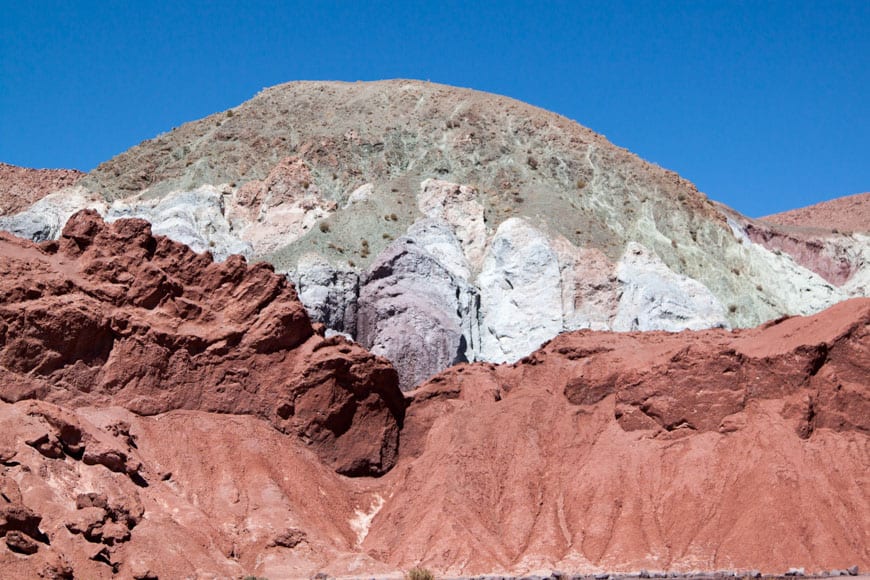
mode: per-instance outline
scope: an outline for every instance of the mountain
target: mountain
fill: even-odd
[[[748,218],[712,201],[677,174],[648,163],[567,118],[503,97],[425,82],[398,80],[366,83],[296,82],[269,88],[238,107],[184,125],[137,146],[104,163],[71,187],[47,196],[23,212],[0,218],[0,228],[35,240],[57,238],[68,216],[82,208],[93,208],[109,220],[136,216],[151,221],[153,230],[221,260],[234,253],[266,261],[293,280],[311,317],[394,362],[405,391],[457,361],[515,362],[561,332],[584,328],[626,331],[750,327],[784,315],[813,313],[848,298],[870,294],[870,237],[867,233],[826,230],[794,237],[788,228]]]
[[[219,263],[154,233],[142,219],[105,223],[92,211],[74,214],[57,241],[35,243],[0,234],[0,570],[9,578],[171,578],[207,576],[234,578],[399,577],[402,571],[421,565],[447,577],[486,574],[573,578],[589,575],[730,570],[732,575],[785,574],[790,568],[839,573],[870,565],[868,482],[870,419],[870,299],[847,300],[811,317],[782,318],[753,329],[622,333],[586,330],[564,333],[515,364],[463,363],[438,374],[410,393],[402,394],[390,363],[310,322],[292,287],[267,264],[246,265],[239,257]]]

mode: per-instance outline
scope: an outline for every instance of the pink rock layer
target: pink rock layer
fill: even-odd
[[[53,192],[68,186],[74,185],[85,174],[77,170],[55,169],[31,169],[12,165],[0,162],[0,216],[13,214],[25,209],[40,199]]]

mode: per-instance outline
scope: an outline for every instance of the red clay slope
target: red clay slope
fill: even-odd
[[[759,219],[778,225],[815,228],[836,229],[843,231],[870,231],[870,192],[843,197],[802,208],[792,210],[764,217]]]
[[[560,336],[515,366],[469,365],[448,370],[415,392],[406,419],[400,462],[390,476],[396,483],[383,497],[391,497],[377,518],[363,546],[398,566],[420,560],[429,567],[454,573],[551,567],[574,571],[659,569],[676,570],[758,569],[781,574],[794,565],[814,571],[870,562],[870,299],[847,301],[811,318],[792,318],[751,330],[631,334],[580,332]]]
[[[54,169],[31,169],[12,165],[0,162],[0,216],[13,214],[25,209],[43,197],[64,187],[73,185],[85,174],[76,170]]]

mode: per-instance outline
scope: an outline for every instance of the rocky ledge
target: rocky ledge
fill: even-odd
[[[180,409],[255,415],[269,421],[278,430],[298,436],[341,474],[376,475],[386,472],[395,461],[404,408],[394,369],[388,362],[339,337],[325,339],[312,325],[292,286],[266,263],[249,265],[238,255],[217,265],[209,254],[196,254],[187,247],[152,233],[144,220],[120,220],[108,226],[94,211],[83,211],[70,218],[59,240],[38,245],[0,234],[0,398],[9,404],[32,398],[71,407],[116,405],[145,416]],[[76,453],[66,448],[62,434],[47,430],[42,446],[56,454]]]

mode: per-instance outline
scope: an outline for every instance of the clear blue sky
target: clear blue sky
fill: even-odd
[[[606,135],[612,141],[693,181],[711,197],[756,216],[870,189],[870,1],[646,2],[598,1],[551,2],[315,2],[113,2],[0,0],[0,161],[33,167],[72,167],[86,170],[139,142],[186,122],[239,104],[266,86],[299,79],[371,80],[389,78],[418,78],[503,94],[558,112]]]

